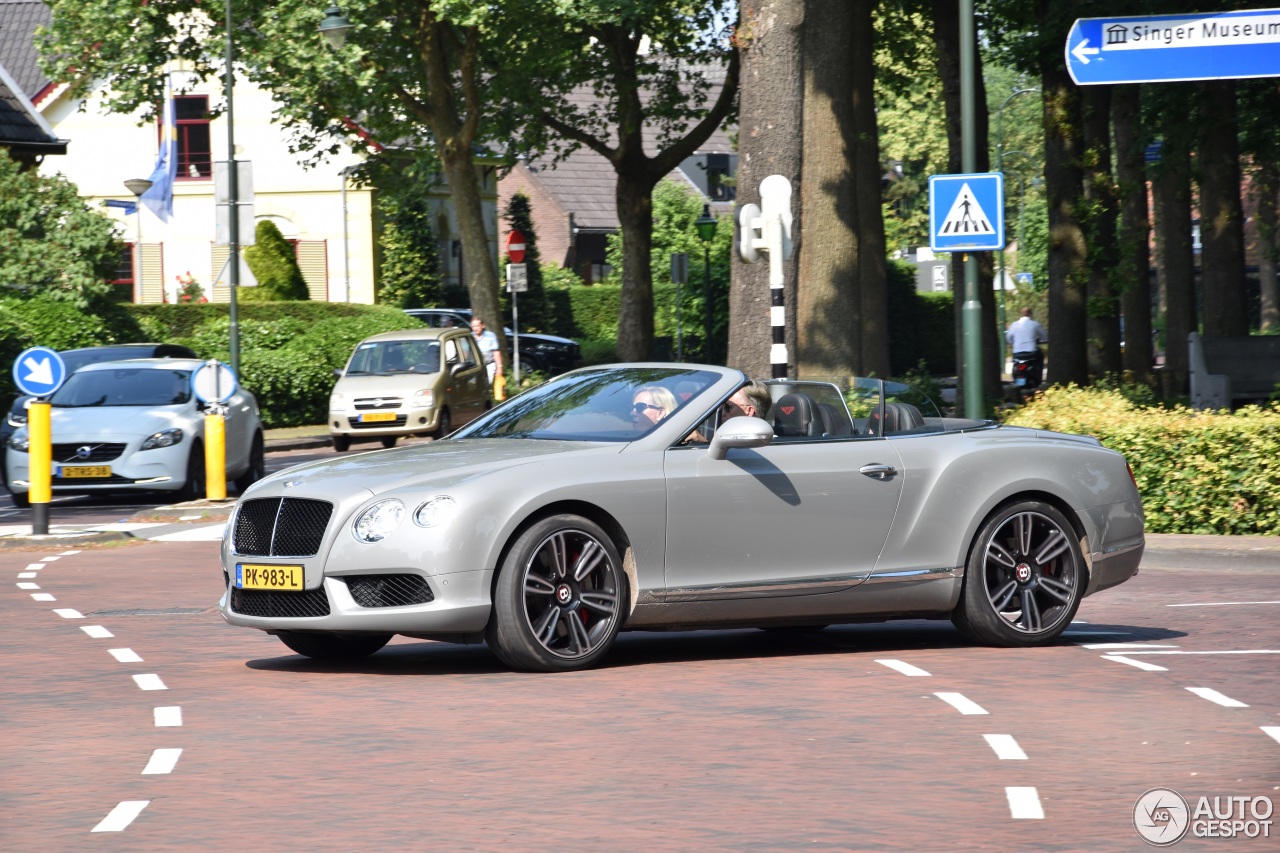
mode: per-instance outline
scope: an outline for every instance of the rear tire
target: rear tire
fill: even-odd
[[[333,434],[331,437],[333,447],[336,452],[345,452],[350,449],[351,439],[348,435]]]
[[[485,639],[496,655],[509,666],[532,671],[559,672],[585,669],[599,662],[609,651],[624,619],[628,597],[627,582],[616,547],[604,530],[584,517],[566,514],[546,517],[525,530],[510,549],[495,583],[493,607]]]
[[[1077,611],[1089,578],[1079,538],[1065,516],[1053,506],[1039,501],[1023,500],[998,509],[981,527],[970,550],[960,604],[952,615],[953,622],[968,638],[992,645],[1010,647],[1043,645],[1056,639],[1069,625]]]
[[[249,468],[234,481],[238,491],[242,494],[251,486],[265,476],[265,456],[263,436],[261,431],[257,431],[254,436],[250,455]]]
[[[181,501],[191,501],[204,499],[207,495],[206,469],[204,449],[201,441],[195,441],[192,445],[187,464],[186,480],[179,493]]]
[[[341,634],[290,632],[280,632],[277,636],[288,648],[299,654],[316,659],[329,660],[356,659],[366,657],[378,651],[388,643],[393,635],[389,634]]]

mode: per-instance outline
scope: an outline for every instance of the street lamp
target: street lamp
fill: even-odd
[[[705,332],[703,352],[704,363],[711,363],[712,313],[710,258],[710,245],[715,236],[717,225],[717,219],[710,213],[709,204],[705,204],[702,214],[694,223],[700,239],[704,245],[704,294]]]
[[[341,50],[345,44],[347,33],[352,25],[337,5],[330,5],[325,12],[326,16],[318,26],[318,31],[329,43],[334,50]]]
[[[142,241],[141,218],[141,196],[154,184],[148,179],[130,179],[124,181],[124,185],[136,197],[134,213],[136,217],[136,239],[133,264],[134,276],[134,302],[141,302],[141,247]]]

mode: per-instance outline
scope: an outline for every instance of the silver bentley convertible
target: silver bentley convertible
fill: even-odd
[[[857,378],[846,389],[830,383],[779,380],[752,387],[737,369],[681,364],[632,364],[578,369],[510,399],[445,440],[304,464],[263,479],[241,496],[222,544],[225,592],[219,606],[228,623],[274,633],[294,652],[323,659],[375,653],[394,636],[486,643],[508,666],[556,672],[592,666],[605,656],[619,631],[739,627],[818,629],[829,624],[946,617],[974,641],[1009,646],[1048,644],[1066,629],[1083,598],[1136,575],[1144,547],[1142,504],[1126,460],[1090,438],[940,416],[932,403],[907,385]],[[754,391],[765,417],[729,416],[739,392]]]

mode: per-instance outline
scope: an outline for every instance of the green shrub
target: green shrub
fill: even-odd
[[[618,361],[617,346],[616,338],[609,338],[580,341],[580,350],[584,365],[593,365],[614,363]]]
[[[1144,504],[1147,530],[1156,533],[1241,534],[1280,535],[1280,407],[1247,407],[1235,413],[1195,411],[1181,406],[1168,409],[1136,405],[1117,389],[1084,389],[1074,386],[1049,388],[1029,404],[1006,415],[1006,424],[1095,436],[1106,446],[1123,454],[1132,468]]]
[[[255,244],[244,248],[244,258],[259,284],[255,287],[243,288],[240,292],[242,300],[250,302],[297,301],[309,299],[309,292],[304,278],[298,265],[294,251],[277,226],[269,220],[260,220],[255,228]]]

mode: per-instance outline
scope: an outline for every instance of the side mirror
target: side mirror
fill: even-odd
[[[741,416],[732,418],[719,426],[711,440],[708,451],[711,459],[722,460],[726,458],[728,450],[734,448],[751,448],[762,447],[770,444],[775,435],[772,426],[764,420],[756,417]]]
[[[336,378],[342,378],[343,374],[343,369],[334,369],[333,373]]]

